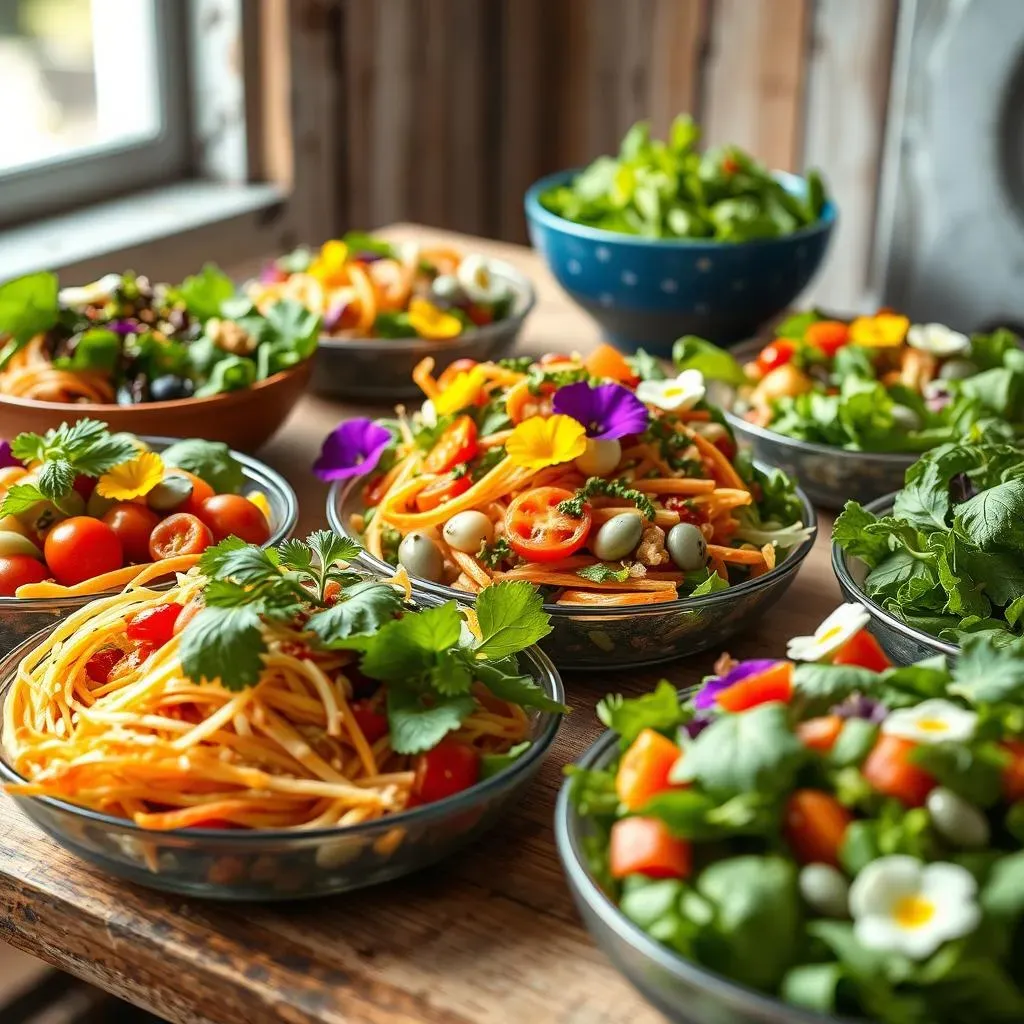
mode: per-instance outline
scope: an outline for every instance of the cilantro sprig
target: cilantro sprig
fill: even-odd
[[[590,477],[581,488],[577,489],[573,497],[558,504],[558,511],[573,518],[582,518],[584,507],[590,498],[597,496],[621,498],[633,502],[647,520],[654,520],[656,512],[654,505],[646,494],[629,486],[627,482],[621,479],[609,480],[599,477]]]

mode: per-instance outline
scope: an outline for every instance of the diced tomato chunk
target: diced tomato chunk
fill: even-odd
[[[862,765],[862,775],[876,791],[899,800],[909,807],[923,806],[928,795],[937,783],[934,777],[911,761],[910,755],[917,745],[905,738],[882,734]]]
[[[892,665],[875,637],[866,629],[862,629],[852,637],[837,651],[832,660],[834,664],[857,666],[879,672],[883,671]]]
[[[802,864],[823,863],[839,867],[839,852],[847,828],[853,819],[852,813],[828,792],[812,789],[801,789],[793,792],[787,801],[784,814],[784,835],[798,862]]]
[[[716,694],[716,703],[725,710],[734,713],[743,711],[761,704],[775,701],[788,702],[792,694],[792,683],[793,663],[784,660],[760,673],[741,680]]]
[[[389,733],[389,725],[387,717],[365,701],[356,701],[351,706],[352,712],[357,724],[370,745]]]
[[[827,715],[810,719],[799,723],[796,728],[797,735],[806,748],[820,752],[827,752],[832,749],[843,727],[843,719],[836,715]]]
[[[672,878],[683,879],[689,876],[692,866],[691,848],[689,843],[672,835],[666,825],[660,819],[644,817],[628,817],[617,821],[611,828],[609,854],[610,870],[613,877],[619,879],[635,874],[641,874],[651,878]]]
[[[176,622],[183,609],[182,605],[176,602],[170,603],[145,610],[129,616],[125,621],[127,638],[133,641],[161,645],[170,640],[173,635]]]
[[[124,658],[124,653],[121,649],[114,647],[105,647],[94,653],[88,660],[85,667],[86,674],[90,680],[97,683],[104,684],[109,681],[112,671]]]
[[[669,773],[681,755],[680,747],[654,729],[646,728],[641,732],[622,756],[616,776],[616,790],[620,800],[629,810],[639,810],[656,794],[670,788]]]

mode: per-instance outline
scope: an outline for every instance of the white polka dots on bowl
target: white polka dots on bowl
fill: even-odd
[[[579,275],[582,271],[582,266],[579,260],[575,259],[569,259],[566,264],[566,269],[569,274],[574,276]]]
[[[696,263],[696,267],[699,272],[706,273],[712,269],[713,263],[711,259],[707,257],[700,257]]]
[[[610,261],[612,255],[610,249],[605,246],[598,246],[595,251],[596,258],[599,262],[606,263]]]
[[[637,274],[630,270],[624,270],[621,275],[621,280],[624,285],[631,287],[635,286],[637,284],[638,278]]]
[[[612,306],[614,302],[614,298],[612,294],[608,293],[601,293],[599,296],[599,302],[601,306],[606,307]]]
[[[660,282],[660,287],[662,291],[668,294],[673,294],[677,292],[679,288],[679,282],[673,279],[665,279]]]

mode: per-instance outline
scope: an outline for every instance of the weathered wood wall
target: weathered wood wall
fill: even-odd
[[[810,164],[824,168],[842,210],[840,229],[815,298],[849,307],[863,300],[870,253],[897,0],[341,0],[337,62],[338,215],[344,226],[375,226],[402,218],[517,241],[526,240],[521,203],[523,191],[537,176],[611,152],[630,123],[645,117],[662,133],[676,112],[689,110],[703,123],[708,143],[737,142],[774,167],[798,170]]]

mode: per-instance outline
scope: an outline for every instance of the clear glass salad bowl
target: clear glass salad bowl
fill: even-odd
[[[567,881],[585,926],[601,949],[636,988],[671,1021],[683,1024],[854,1024],[849,1019],[826,1016],[803,1010],[741,985],[688,960],[656,941],[626,917],[605,893],[588,868],[584,848],[590,825],[575,810],[568,796],[569,781],[564,782],[555,809],[555,830],[557,847]],[[581,768],[597,770],[608,765],[618,753],[618,734],[607,731],[577,762]]]
[[[710,385],[712,400],[722,407],[725,417],[741,444],[751,449],[756,459],[781,469],[798,482],[817,507],[840,510],[848,499],[866,503],[903,487],[906,470],[919,458],[919,453],[877,453],[845,450],[839,447],[798,440],[751,423],[731,410],[735,396],[733,389],[719,381]],[[755,358],[766,342],[762,339],[729,350],[740,364]]]
[[[509,806],[528,786],[548,752],[560,725],[561,715],[530,710],[530,748],[509,767],[457,795],[372,822],[343,828],[264,831],[197,829],[157,832],[140,828],[132,822],[50,798],[13,797],[27,815],[66,849],[112,874],[142,886],[195,897],[235,901],[268,901],[313,898],[369,886],[405,875],[440,860],[482,834],[505,817]],[[558,703],[564,702],[564,689],[555,667],[535,646],[518,655],[522,669]],[[46,630],[22,644],[0,662],[0,712],[7,698],[20,661],[46,636]],[[7,751],[0,736],[0,779],[10,784],[25,781],[11,768]]]
[[[0,597],[0,654],[6,653],[22,641],[64,618],[94,599],[98,595],[87,595],[58,598],[32,598]],[[244,479],[241,494],[249,494],[259,491],[266,495],[270,508],[271,535],[265,546],[274,545],[288,538],[294,529],[298,516],[298,502],[294,490],[282,476],[255,458],[235,451],[232,456],[242,465]],[[153,451],[160,452],[176,442],[175,438],[146,436],[142,438]]]
[[[816,512],[799,489],[803,521],[813,527],[811,536],[786,556],[773,570],[760,577],[713,594],[651,605],[616,608],[546,604],[553,630],[540,644],[561,670],[611,670],[670,662],[721,645],[763,614],[783,596],[813,545],[817,530]],[[362,511],[360,495],[365,479],[333,484],[327,498],[327,518],[334,532],[358,541],[347,528],[352,514]],[[413,594],[417,599],[454,600],[472,605],[476,599],[474,594],[412,577]],[[391,575],[394,567],[363,550],[355,564],[374,575]]]
[[[504,282],[512,295],[512,304],[507,316],[488,325],[468,330],[452,339],[434,340],[419,338],[347,338],[321,337],[313,368],[312,389],[320,393],[370,403],[414,397],[421,393],[412,378],[413,369],[424,358],[430,355],[435,361],[434,373],[439,374],[456,359],[470,358],[480,362],[502,358],[513,346],[525,320],[535,304],[536,296],[530,280],[513,266],[502,261],[488,260],[495,280]]]
[[[863,561],[846,553],[834,540],[832,546],[832,567],[845,600],[862,603],[871,617],[871,630],[892,662],[898,665],[907,665],[937,655],[956,657],[960,651],[959,645],[944,641],[907,624],[879,604],[867,594],[864,585],[869,569]],[[866,510],[878,516],[889,515],[892,511],[896,494],[889,494],[866,505]]]

